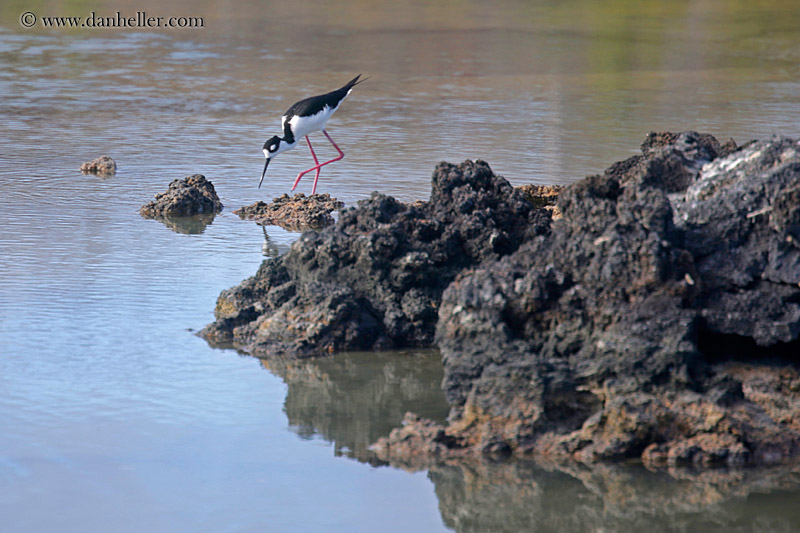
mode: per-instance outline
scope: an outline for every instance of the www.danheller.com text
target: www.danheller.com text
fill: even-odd
[[[169,16],[154,16],[144,11],[138,11],[132,16],[126,16],[118,11],[112,16],[102,16],[93,11],[87,16],[42,16],[38,17],[42,27],[49,28],[200,28],[204,27],[204,21],[202,17]],[[36,22],[37,16],[31,12],[24,12],[20,19],[23,26],[32,27]]]

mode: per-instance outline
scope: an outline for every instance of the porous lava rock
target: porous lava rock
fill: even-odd
[[[262,357],[302,357],[340,352],[438,344],[443,356],[445,393],[452,408],[447,426],[409,414],[403,425],[373,448],[385,460],[424,464],[432,457],[532,455],[581,462],[617,461],[637,458],[654,467],[733,465],[780,462],[800,452],[800,142],[779,137],[738,147],[707,134],[665,132],[648,135],[640,154],[558,191],[559,219],[523,190],[513,188],[481,161],[436,166],[430,201],[405,204],[379,193],[342,212],[336,225],[302,235],[286,255],[265,261],[255,276],[219,295],[214,322],[200,333],[205,337]]]
[[[202,175],[198,174],[174,180],[169,184],[168,190],[155,196],[154,200],[140,207],[140,214],[147,218],[170,217],[182,217],[200,214],[214,214],[219,212],[223,209],[223,205],[216,193],[213,184]]]
[[[115,174],[117,168],[116,163],[110,156],[103,155],[91,161],[83,163],[80,168],[81,172],[105,175],[111,175]]]
[[[564,187],[557,185],[525,184],[518,187],[526,196],[529,201],[537,208],[544,208],[550,211],[553,219],[557,219],[562,216],[557,204],[559,194]]]
[[[564,189],[558,197],[563,218],[552,223],[550,231],[527,240],[515,252],[461,273],[443,293],[436,336],[445,366],[444,388],[452,408],[449,425],[438,431],[427,422],[409,417],[403,432],[382,441],[375,447],[389,460],[396,448],[405,458],[411,454],[408,435],[435,435],[438,455],[497,451],[574,459],[585,462],[639,458],[649,464],[718,464],[771,463],[800,453],[800,388],[797,381],[800,358],[800,246],[797,242],[800,214],[800,145],[797,140],[780,138],[750,143],[738,149],[733,142],[722,144],[710,135],[688,132],[650,134],[640,154]],[[419,452],[429,454],[429,442]]]
[[[315,194],[307,197],[302,192],[290,197],[288,193],[276,198],[270,203],[260,201],[234,211],[240,218],[254,221],[259,224],[266,225],[277,225],[289,231],[306,231],[314,229],[321,229],[334,223],[334,219],[331,213],[344,207],[344,203],[339,201],[328,194]]]
[[[537,208],[503,178],[494,174],[485,161],[468,161],[459,165],[442,163],[434,170],[430,201],[405,204],[377,192],[354,207],[342,211],[336,224],[320,231],[304,233],[285,256],[265,261],[254,276],[220,294],[215,311],[216,321],[200,333],[213,343],[233,341],[236,347],[259,357],[280,356],[299,357],[328,354],[339,351],[432,346],[441,294],[457,274],[484,261],[491,261],[515,251],[519,244],[549,231],[550,214]]]

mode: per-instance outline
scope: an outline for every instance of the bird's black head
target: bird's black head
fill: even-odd
[[[264,143],[263,148],[264,153],[265,157],[269,158],[277,153],[281,144],[281,139],[277,136],[273,136]]]
[[[283,141],[277,136],[273,136],[264,143],[263,147],[263,151],[265,158],[265,165],[263,170],[261,179],[259,182],[259,189],[262,183],[271,158],[281,151],[281,145]]]

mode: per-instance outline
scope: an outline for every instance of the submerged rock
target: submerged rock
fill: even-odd
[[[253,220],[259,224],[266,225],[277,225],[289,231],[306,231],[312,229],[321,229],[334,223],[331,213],[344,207],[344,203],[339,201],[328,194],[317,194],[307,197],[301,192],[292,197],[287,194],[274,198],[272,204],[259,201],[249,206],[243,207],[233,212],[243,219]]]
[[[305,233],[285,256],[265,261],[255,276],[220,294],[215,311],[216,321],[200,333],[212,342],[234,341],[237,347],[259,357],[280,355],[294,357],[322,355],[340,351],[426,346],[432,345],[441,293],[462,270],[513,252],[521,242],[549,231],[550,217],[546,211],[535,209],[522,192],[514,190],[506,180],[494,174],[484,161],[466,162],[458,166],[442,163],[433,172],[431,200],[408,205],[378,193],[341,212],[337,223],[321,231]]]
[[[213,184],[202,175],[196,174],[180,180],[176,179],[171,182],[167,191],[156,195],[154,200],[140,207],[140,214],[144,217],[150,218],[165,217],[182,217],[200,214],[216,214],[222,210],[223,206],[216,193]]]
[[[80,168],[81,172],[108,175],[115,174],[117,166],[114,160],[110,157],[105,155],[88,162],[83,163]]]

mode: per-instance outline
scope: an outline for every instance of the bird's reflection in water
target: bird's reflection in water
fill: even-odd
[[[261,225],[264,237],[264,241],[262,244],[262,254],[266,257],[271,258],[275,258],[279,257],[280,253],[277,243],[271,240],[265,226]]]

